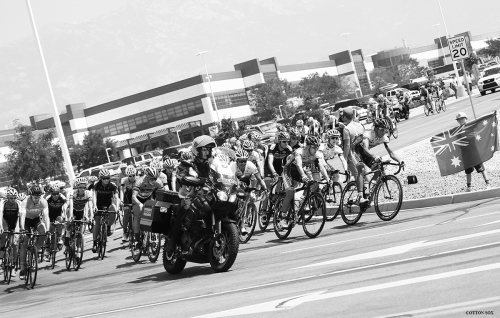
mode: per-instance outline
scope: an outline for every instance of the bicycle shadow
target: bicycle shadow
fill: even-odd
[[[164,271],[159,273],[149,275],[137,278],[136,280],[127,282],[129,284],[137,284],[149,282],[156,282],[175,281],[181,279],[185,279],[193,277],[203,276],[205,275],[216,274],[208,264],[207,266],[197,266],[186,268],[179,274],[172,275]]]
[[[134,266],[144,264],[150,262],[146,259],[142,260],[138,261],[140,262],[134,262],[136,261],[129,262],[122,264],[116,266],[116,269],[129,268],[133,267]],[[130,258],[131,260],[131,255]],[[128,259],[127,257],[126,259]]]
[[[15,291],[28,290],[29,288],[25,285],[23,281],[19,282],[22,284],[14,286],[13,286],[4,290],[5,293],[14,293]],[[10,285],[5,284],[7,283],[2,283],[2,285],[8,286],[12,285],[12,281]]]

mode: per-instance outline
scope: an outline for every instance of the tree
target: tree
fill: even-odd
[[[55,134],[53,130],[49,130],[40,134],[36,137],[31,126],[25,125],[15,122],[15,140],[6,143],[11,148],[11,152],[6,156],[7,161],[6,172],[9,177],[12,181],[12,185],[20,190],[25,190],[30,181],[36,180],[65,175],[64,163],[61,150],[59,144],[54,143]]]
[[[500,39],[492,39],[488,40],[485,41],[488,45],[488,47],[483,48],[477,51],[477,54],[481,56],[490,57],[500,56]]]
[[[77,165],[78,169],[85,169],[103,164],[108,162],[106,151],[106,148],[112,148],[108,152],[111,161],[114,161],[116,156],[116,143],[112,140],[108,138],[104,140],[102,135],[98,133],[89,132],[85,137],[81,145],[75,145],[70,154],[73,164]]]
[[[396,84],[399,86],[405,85],[409,83],[411,79],[418,78],[422,76],[425,69],[424,67],[420,66],[418,60],[410,57],[406,57],[401,60],[394,65],[389,67],[381,68],[377,68],[373,70],[370,74],[370,78],[372,83],[374,93],[381,93],[380,87],[390,84]]]
[[[226,139],[228,139],[232,137],[238,137],[239,135],[237,130],[236,129],[234,122],[231,118],[226,118],[221,120],[220,127],[219,131],[216,137],[214,138],[216,142],[219,146],[223,144],[224,143]]]
[[[287,105],[287,95],[292,93],[293,90],[290,83],[285,80],[275,79],[271,79],[263,83],[252,86],[249,91],[249,102],[251,107],[255,114],[249,121],[252,122],[259,122],[272,120],[275,114],[279,116],[279,105]]]
[[[351,97],[355,97],[355,85],[346,77],[338,77],[330,76],[326,72],[321,76],[317,73],[313,73],[301,80],[295,89],[296,94],[297,94],[304,99],[304,104],[308,100],[313,100],[316,98],[320,98],[319,104],[328,102],[332,104],[340,100]]]
[[[418,60],[414,58],[409,57],[405,57],[396,64],[398,71],[400,79],[399,85],[404,85],[410,83],[410,80],[421,77],[421,72],[425,67],[420,66]]]

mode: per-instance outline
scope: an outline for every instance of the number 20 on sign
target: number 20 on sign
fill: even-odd
[[[464,59],[469,57],[470,53],[468,49],[467,40],[468,39],[464,36],[460,36],[448,39],[448,41],[450,52],[451,57],[453,61],[456,61]]]

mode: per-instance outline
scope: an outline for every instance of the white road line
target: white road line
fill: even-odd
[[[419,315],[420,318],[426,317],[426,313],[430,316],[434,316],[437,314],[443,315],[445,314],[460,313],[464,313],[465,311],[476,310],[477,306],[482,304],[481,308],[494,308],[492,307],[500,304],[500,296],[495,297],[480,299],[472,301],[457,303],[446,305],[427,308],[419,310],[398,313],[375,317],[376,318],[412,317],[415,315]]]
[[[291,270],[299,269],[329,265],[349,262],[383,257],[406,253],[413,249],[417,248],[437,245],[452,242],[474,238],[493,234],[500,233],[500,229],[495,230],[482,232],[461,236],[428,242],[424,241],[416,242],[399,246],[389,248],[365,253],[353,255],[345,257],[321,262],[298,267],[291,268]]]
[[[226,291],[195,296],[175,300],[171,300],[148,304],[107,311],[96,313],[72,317],[75,318],[92,317],[139,309],[186,301],[197,299],[199,299],[245,291],[284,284],[294,282],[329,276],[366,269],[407,262],[436,256],[449,254],[471,250],[479,248],[487,247],[496,245],[500,245],[500,241],[491,243],[442,252],[422,256],[412,257],[404,259],[368,265],[336,271],[306,276],[270,283],[257,285]]]
[[[500,220],[496,221],[495,221],[479,225],[473,227],[476,228],[474,227],[479,227],[488,225],[498,223],[500,223]]]
[[[500,212],[494,212],[490,213],[481,215],[473,216],[465,218],[460,218],[454,221],[461,221],[474,218],[486,216],[494,214],[499,214]]]
[[[396,281],[357,288],[328,293],[320,291],[310,294],[296,296],[243,307],[233,309],[201,316],[193,317],[196,318],[212,318],[236,316],[260,313],[278,311],[288,310],[307,302],[317,301],[364,293],[415,284],[471,274],[481,272],[500,269],[500,262],[486,265],[469,268],[447,272]]]

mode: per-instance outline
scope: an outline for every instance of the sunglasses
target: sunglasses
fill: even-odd
[[[38,199],[42,196],[40,195],[32,195],[32,198],[34,198]]]
[[[57,192],[58,193],[52,193],[52,195],[56,195],[54,196],[61,194]]]
[[[130,175],[127,177],[131,178],[135,178],[135,175]]]
[[[280,141],[283,143],[289,143],[289,141]]]
[[[78,187],[78,189],[82,189],[85,190],[87,188],[85,187]]]
[[[108,181],[111,179],[108,177],[104,178],[102,178],[100,179],[104,181]]]
[[[237,163],[241,163],[240,164],[248,162],[247,161],[247,159],[241,159],[237,160]]]

